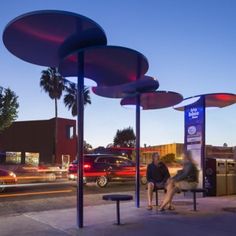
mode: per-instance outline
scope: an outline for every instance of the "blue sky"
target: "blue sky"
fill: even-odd
[[[49,0],[45,1],[29,0],[8,0],[1,4],[0,14],[1,18],[0,25],[1,36],[6,24],[18,15],[31,11],[46,9],[57,9],[75,12],[86,16],[94,20],[102,26],[106,33],[109,45],[117,45],[129,47],[138,50],[148,58],[150,67],[148,74],[159,79],[161,90],[172,90],[180,93],[185,97],[206,93],[219,92],[236,93],[236,1],[232,0],[99,0]],[[0,47],[0,65],[1,71],[0,86],[9,87],[15,91],[19,97],[20,107],[18,120],[51,119],[54,115],[54,104],[44,92],[40,90],[39,83],[40,73],[43,68],[20,60],[8,52],[1,40]],[[135,127],[134,111],[120,107],[119,100],[102,98],[92,94],[92,105],[85,108],[85,139],[94,146],[105,145],[112,142],[116,130],[130,126]],[[184,114],[169,108],[160,110],[142,112],[141,121],[141,144],[154,145],[176,142],[183,142],[184,128]],[[221,145],[225,142],[232,146],[236,146],[236,105],[222,109],[208,110],[207,115],[207,123],[206,127],[208,144]],[[73,118],[61,101],[59,107],[59,117]]]

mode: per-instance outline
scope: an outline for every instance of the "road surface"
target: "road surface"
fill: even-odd
[[[21,214],[26,212],[50,210],[53,209],[61,209],[72,208],[76,207],[76,182],[68,181],[63,181],[61,182],[57,182],[46,185],[39,185],[35,184],[31,186],[23,187],[9,188],[4,192],[0,194],[0,216],[15,214]],[[84,186],[84,206],[106,204],[111,203],[102,200],[102,195],[109,193],[125,193],[134,194],[135,186],[135,182],[129,182],[125,183],[110,183],[107,187],[103,188],[99,188],[94,184],[88,184]],[[144,186],[142,186],[141,196],[145,196],[146,191]]]

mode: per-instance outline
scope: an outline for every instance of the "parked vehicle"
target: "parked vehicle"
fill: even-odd
[[[106,187],[109,182],[116,182],[131,181],[135,180],[135,173],[136,171],[135,162],[134,162],[127,158],[122,156],[118,156],[95,154],[89,155],[84,155],[84,183],[95,182],[99,188]],[[68,174],[68,180],[76,180],[77,178],[78,163],[76,159],[69,165]],[[142,165],[140,167],[140,175],[142,184],[146,184],[146,166]]]
[[[0,192],[3,192],[5,189],[4,185],[12,184],[16,184],[17,183],[17,179],[15,174],[14,172],[2,169],[0,169]]]

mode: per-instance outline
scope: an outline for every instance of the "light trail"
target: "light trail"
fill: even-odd
[[[8,194],[0,194],[0,198],[16,197],[27,196],[39,195],[50,194],[66,193],[72,192],[72,190],[56,190],[54,191],[35,192],[22,193]]]
[[[0,189],[1,187],[3,188],[7,188],[11,187],[9,188],[16,187],[30,187],[43,186],[58,185],[70,185],[74,183],[75,183],[77,182],[69,181],[64,181],[62,182],[43,183],[36,183],[20,184],[12,184],[0,185]]]

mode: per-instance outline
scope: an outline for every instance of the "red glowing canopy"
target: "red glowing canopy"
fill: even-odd
[[[102,28],[97,23],[86,17],[81,15],[65,11],[51,10],[43,10],[41,11],[35,11],[20,16],[12,20],[6,27],[3,34],[3,41],[7,49],[13,54],[23,60],[35,64],[45,66],[53,66],[58,67],[60,58],[72,51],[82,48],[95,45],[106,45],[107,41],[106,36]]]
[[[107,87],[103,86],[95,87],[92,88],[92,91],[97,95],[109,98],[122,98],[140,93],[151,91],[155,91],[159,86],[159,82],[152,77],[148,76],[142,76],[139,80],[125,84],[120,85],[116,86]]]
[[[153,92],[149,92],[141,94],[140,97],[141,106],[143,109],[144,110],[154,109],[158,109],[170,107],[175,105],[181,102],[183,99],[182,95],[178,93],[169,91],[157,91]],[[128,97],[121,100],[121,104],[122,106],[131,105],[136,105],[136,97]]]
[[[236,94],[226,93],[214,93],[210,94],[207,94],[199,95],[187,98],[183,100],[183,102],[174,107],[176,110],[183,111],[185,107],[191,104],[192,105],[197,102],[200,98],[200,97],[204,96],[205,98],[205,106],[206,108],[211,107],[216,107],[221,108],[232,105],[236,103]]]

